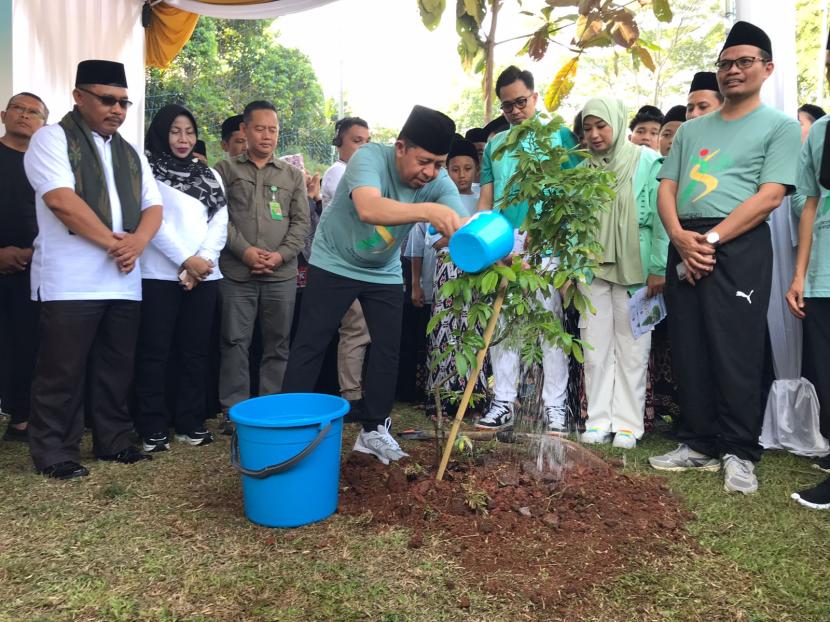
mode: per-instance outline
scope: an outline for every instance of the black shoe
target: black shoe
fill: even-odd
[[[28,428],[20,429],[16,428],[9,424],[3,436],[4,441],[28,443]]]
[[[362,421],[365,413],[365,408],[363,398],[356,400],[349,400],[350,408],[344,418],[344,423],[356,423]]]
[[[78,477],[89,476],[89,471],[82,465],[73,461],[64,461],[39,470],[39,473],[45,476],[61,480],[66,480]]]
[[[150,453],[157,453],[166,451],[170,449],[170,444],[169,437],[164,433],[156,433],[142,439],[143,441],[143,451]]]
[[[814,462],[812,466],[816,469],[830,474],[830,454],[821,458]]]
[[[212,443],[214,439],[213,435],[208,431],[204,429],[200,429],[186,434],[176,434],[175,439],[180,442],[184,442],[193,446],[203,446]]]
[[[791,497],[800,504],[811,509],[824,510],[830,509],[830,477],[823,482],[812,488],[792,494]]]
[[[132,446],[128,446],[128,447],[114,454],[99,456],[96,458],[99,460],[113,462],[118,462],[124,464],[133,464],[145,460],[152,460],[153,456],[143,452]]]

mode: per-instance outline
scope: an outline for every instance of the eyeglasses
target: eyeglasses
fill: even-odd
[[[726,59],[715,62],[715,67],[721,72],[730,70],[734,64],[736,66],[742,70],[749,69],[756,61],[766,62],[771,62],[765,58],[757,57],[742,57],[733,60],[729,59]]]
[[[512,101],[506,101],[501,103],[500,108],[502,111],[509,114],[515,107],[519,110],[523,110],[526,106],[530,97],[520,97]]]
[[[24,114],[31,117],[41,118],[42,119],[45,115],[39,110],[32,108],[28,108],[23,106],[19,104],[12,104],[8,106],[7,111],[13,111],[19,114]]]
[[[117,103],[122,109],[127,110],[134,103],[126,98],[119,99],[111,95],[100,95],[89,90],[79,87],[75,87],[79,90],[92,95],[98,99],[105,107],[114,107]]]

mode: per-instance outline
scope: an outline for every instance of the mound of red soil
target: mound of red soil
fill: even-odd
[[[530,462],[516,463],[514,456],[498,452],[477,463],[451,462],[444,481],[436,482],[433,470],[414,466],[432,463],[428,448],[420,446],[407,463],[384,466],[370,456],[354,453],[342,465],[339,512],[349,515],[370,515],[376,524],[411,527],[410,548],[420,547],[426,534],[448,539],[448,549],[487,591],[497,594],[525,596],[541,607],[552,606],[568,595],[580,592],[624,571],[641,556],[667,552],[666,543],[686,536],[682,524],[689,517],[659,478],[633,477],[619,473],[601,461],[589,461],[590,466],[573,465],[559,479],[549,472],[540,474]]]

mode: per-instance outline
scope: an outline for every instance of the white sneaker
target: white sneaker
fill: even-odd
[[[377,431],[369,431],[361,430],[356,440],[353,450],[359,452],[373,455],[379,459],[384,465],[388,465],[392,461],[396,461],[409,456],[401,448],[397,442],[388,431],[391,427],[391,418],[387,418],[383,424],[377,426]]]
[[[585,444],[603,444],[607,443],[611,440],[611,436],[610,432],[604,431],[598,428],[589,428],[580,436],[580,441]]]
[[[564,436],[567,434],[566,415],[566,409],[564,405],[559,406],[545,406],[546,434],[556,436]]]
[[[635,448],[637,443],[635,435],[631,432],[626,430],[620,430],[615,433],[612,446],[616,448],[627,449],[631,449]]]

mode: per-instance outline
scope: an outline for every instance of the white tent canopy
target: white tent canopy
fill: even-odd
[[[283,15],[300,12],[333,2],[335,0],[282,0],[249,5],[223,5],[206,3],[195,0],[164,0],[167,5],[196,14],[210,17],[236,19],[260,19],[277,17]]]

